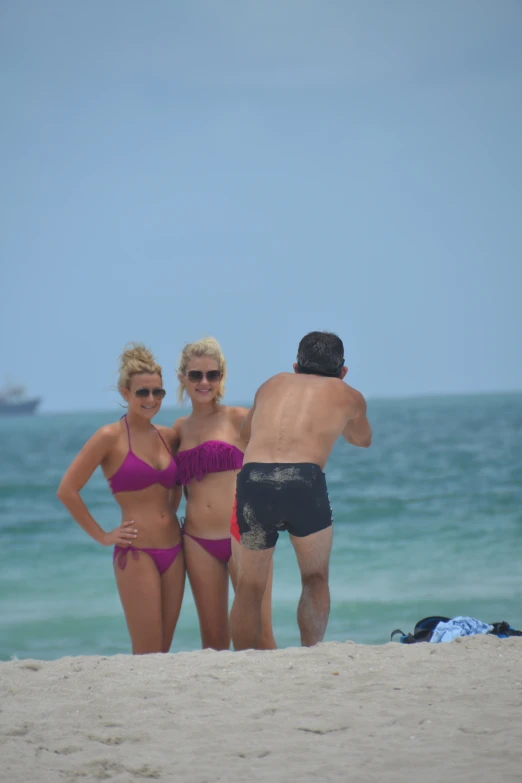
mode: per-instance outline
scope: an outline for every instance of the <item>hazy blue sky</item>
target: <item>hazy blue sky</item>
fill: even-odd
[[[145,341],[164,366],[168,401],[174,401],[174,366],[183,343],[211,333],[221,341],[229,362],[228,400],[248,401],[264,378],[293,364],[298,338],[311,329],[332,329],[343,337],[351,382],[369,396],[522,388],[520,349],[522,330],[522,2],[516,0],[202,0],[0,0],[1,293],[0,321],[2,372],[45,398],[45,410],[113,407],[117,358],[127,340]]]

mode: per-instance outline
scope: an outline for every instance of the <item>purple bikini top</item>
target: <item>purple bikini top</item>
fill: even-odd
[[[176,459],[180,484],[185,485],[190,483],[194,480],[200,481],[209,473],[233,470],[238,470],[242,467],[244,454],[236,446],[217,440],[212,440],[201,443],[196,447],[176,453]]]
[[[140,458],[132,451],[129,428],[126,416],[124,416],[125,422],[127,428],[129,449],[124,461],[118,469],[107,481],[113,494],[121,492],[138,491],[145,489],[155,484],[160,484],[167,489],[174,487],[179,481],[178,470],[175,461],[171,453],[171,459],[167,467],[162,470],[158,470]],[[165,447],[170,454],[168,447],[158,430],[156,430]]]

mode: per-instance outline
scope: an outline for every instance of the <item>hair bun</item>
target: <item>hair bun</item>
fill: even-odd
[[[129,387],[131,377],[136,374],[145,373],[162,375],[161,366],[157,364],[153,354],[144,344],[131,342],[126,345],[119,359],[119,387],[120,389]]]
[[[125,346],[120,358],[120,369],[124,369],[129,363],[139,362],[140,363],[155,363],[154,357],[151,351],[144,345],[140,343],[130,342]]]

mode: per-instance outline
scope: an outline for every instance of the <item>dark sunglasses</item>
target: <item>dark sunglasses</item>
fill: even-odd
[[[188,380],[192,383],[198,383],[202,381],[205,376],[209,383],[213,383],[219,381],[221,378],[221,371],[217,370],[211,370],[207,372],[204,372],[196,370],[192,370],[187,373]]]
[[[145,388],[140,388],[135,391],[135,396],[139,398],[148,398],[151,393],[154,399],[162,399],[165,397],[166,393],[165,389],[161,388],[155,388],[151,389]]]

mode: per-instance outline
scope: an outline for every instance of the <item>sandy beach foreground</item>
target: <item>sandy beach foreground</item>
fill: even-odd
[[[0,778],[7,783],[32,783],[36,781],[188,781],[195,783],[262,781],[337,781],[402,783],[406,779],[451,783],[458,781],[521,781],[522,643],[519,639],[500,640],[490,636],[460,639],[446,645],[388,645],[376,647],[345,643],[328,643],[309,649],[235,653],[207,651],[169,655],[64,658],[50,663],[27,660],[0,663]]]

